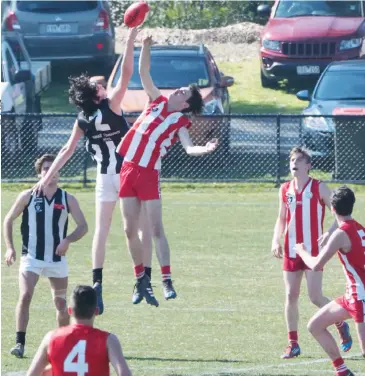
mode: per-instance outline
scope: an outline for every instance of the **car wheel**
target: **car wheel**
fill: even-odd
[[[276,80],[272,80],[267,78],[261,70],[261,86],[264,88],[276,88],[277,86],[278,85]]]

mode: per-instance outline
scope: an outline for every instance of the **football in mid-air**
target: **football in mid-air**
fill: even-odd
[[[145,2],[136,2],[127,8],[124,15],[124,23],[130,28],[136,27],[140,25],[144,22],[147,15],[150,9],[147,3]]]

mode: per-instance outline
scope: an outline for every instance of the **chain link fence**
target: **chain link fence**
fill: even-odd
[[[200,157],[190,157],[186,155],[180,143],[176,143],[163,159],[162,181],[231,182],[237,181],[270,182],[278,183],[289,178],[289,151],[296,145],[306,146],[312,154],[312,175],[328,181],[365,183],[365,116],[244,115],[233,114],[229,116],[212,115],[194,118],[190,133],[195,144],[203,145],[212,138],[217,137],[220,143],[218,148],[214,153]],[[1,117],[1,170],[3,182],[32,182],[37,180],[34,170],[34,160],[45,153],[57,153],[69,138],[75,120],[76,114],[30,114],[16,115],[3,113]],[[81,182],[85,185],[96,180],[96,166],[84,148],[84,139],[80,141],[73,156],[62,170],[62,182]],[[132,121],[137,115],[132,113],[128,118]]]

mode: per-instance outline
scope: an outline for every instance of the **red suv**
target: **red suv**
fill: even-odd
[[[272,8],[268,5],[259,5],[258,10],[259,14],[269,16],[269,20],[262,32],[261,39],[260,59],[261,63],[261,82],[263,87],[274,87],[278,81],[285,78],[293,80],[307,79],[311,77],[317,78],[331,61],[365,58],[365,45],[364,41],[365,33],[365,2],[361,1],[302,1],[276,0]]]

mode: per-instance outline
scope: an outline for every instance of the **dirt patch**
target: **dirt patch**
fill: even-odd
[[[148,34],[152,35],[157,44],[181,44],[186,45],[203,43],[208,46],[217,61],[238,61],[258,56],[260,32],[263,26],[248,22],[245,22],[220,28],[194,30],[158,28],[150,29],[146,28],[141,31],[140,35],[137,39],[137,46],[142,37]],[[127,33],[126,27],[118,27],[116,30],[116,36],[117,44],[116,49],[119,54],[122,51]]]

